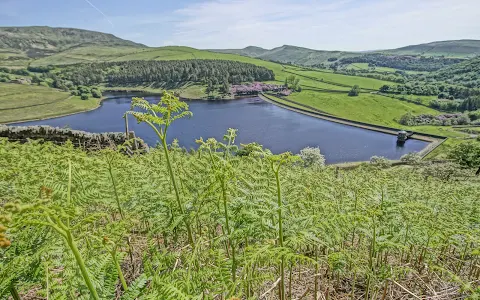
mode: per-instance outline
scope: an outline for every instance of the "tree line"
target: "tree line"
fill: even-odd
[[[76,85],[94,85],[105,83],[114,86],[139,83],[152,83],[156,82],[160,83],[175,84],[186,82],[193,82],[205,84],[209,84],[215,86],[219,84],[241,84],[242,82],[267,81],[275,79],[273,71],[266,68],[247,63],[223,60],[186,60],[180,61],[174,60],[172,61],[140,61],[108,62],[70,66],[62,69],[59,75],[62,79],[71,81]]]
[[[424,71],[435,71],[448,66],[462,62],[463,59],[454,58],[432,57],[403,56],[395,55],[373,54],[369,54],[367,55],[343,58],[332,65],[332,68],[336,69],[341,66],[356,63],[368,63],[371,68],[376,66],[393,68],[401,70]]]

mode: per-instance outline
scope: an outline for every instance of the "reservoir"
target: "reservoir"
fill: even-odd
[[[307,146],[320,148],[321,152],[326,158],[327,163],[334,163],[360,161],[367,161],[373,155],[382,156],[391,159],[399,159],[402,155],[412,152],[418,152],[427,146],[428,142],[410,139],[402,147],[396,144],[397,136],[328,121],[305,115],[276,106],[257,97],[232,100],[201,101],[203,100],[188,101],[193,117],[175,121],[168,131],[169,144],[174,138],[178,139],[180,146],[188,149],[197,147],[195,140],[201,137],[205,139],[211,137],[221,140],[227,129],[232,128],[238,129],[237,144],[244,143],[256,142],[269,149],[274,153],[289,151],[296,153]],[[132,95],[113,95],[102,102],[101,107],[95,110],[63,117],[16,124],[21,126],[40,125],[48,125],[58,127],[68,127],[73,129],[96,133],[105,132],[125,132],[125,124],[122,115],[129,109]],[[147,124],[137,124],[133,117],[129,115],[129,127],[136,135],[144,140],[151,146],[156,144],[157,138],[153,131]],[[160,96],[145,96],[148,101],[158,101]]]

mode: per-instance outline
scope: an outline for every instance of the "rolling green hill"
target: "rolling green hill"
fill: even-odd
[[[355,53],[339,51],[323,51],[288,45],[283,45],[283,46],[268,50],[262,48],[250,46],[243,49],[212,50],[209,50],[214,52],[223,53],[237,54],[276,62],[298,64],[296,65],[312,66],[332,62],[344,57],[349,57],[359,55]]]
[[[37,53],[56,53],[72,47],[88,44],[93,44],[113,46],[121,46],[144,47],[144,45],[121,39],[111,34],[72,28],[55,28],[43,26],[35,26],[31,27],[0,27],[0,48],[7,48],[24,51],[31,55]]]
[[[480,88],[480,55],[479,57],[467,60],[461,63],[446,67],[432,74],[435,79],[440,81],[444,81],[451,84],[456,84],[461,85],[472,88]]]
[[[268,50],[262,48],[250,46],[243,49],[209,50],[214,52],[223,53],[235,54],[284,63],[289,63],[306,66],[314,66],[322,64],[328,64],[342,58],[379,54],[418,56],[442,56],[454,58],[468,58],[480,55],[480,40],[454,40],[450,41],[443,41],[417,45],[408,46],[396,49],[379,51],[361,52],[329,51],[317,50],[287,45]]]
[[[381,51],[388,54],[403,55],[411,55],[434,56],[456,57],[463,58],[473,57],[479,55],[480,55],[480,40],[452,40],[448,41],[440,41],[416,45],[412,45],[396,49]]]
[[[136,48],[140,47],[144,47],[144,45],[121,39],[111,34],[78,29],[66,28],[55,28],[43,26],[34,26],[30,27],[0,27],[0,65],[10,67],[26,67],[32,58],[43,57],[57,53],[73,47],[95,45]]]

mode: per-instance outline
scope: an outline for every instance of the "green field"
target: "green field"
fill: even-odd
[[[16,50],[4,49],[0,49],[0,67],[17,68],[23,68],[27,67],[30,60],[26,55],[21,52]]]
[[[346,69],[357,70],[370,70],[369,65],[368,63],[353,63],[346,66],[345,67]],[[393,73],[397,71],[397,70],[393,68],[383,67],[374,67],[376,68],[372,68],[372,70],[378,72],[382,72]]]
[[[96,108],[99,103],[98,99],[81,100],[80,97],[71,97],[69,93],[60,91],[46,87],[16,84],[10,84],[0,83],[0,123],[5,123],[29,120],[46,118],[69,114]]]
[[[438,114],[436,110],[410,103],[393,99],[378,95],[367,93],[362,93],[356,97],[350,97],[346,94],[338,94],[309,91],[303,91],[300,93],[295,93],[287,97],[287,98],[303,104],[309,105],[337,116],[353,120],[379,125],[395,127],[402,127],[396,121],[406,112],[410,111],[415,114],[427,113]]]
[[[377,90],[384,85],[391,85],[392,82],[369,78],[356,76],[352,76],[328,72],[309,70],[298,68],[287,68],[287,70],[299,75],[306,76],[314,78],[318,80],[322,80],[326,82],[331,82],[344,85],[351,86],[357,85],[362,88],[366,89],[370,89]]]

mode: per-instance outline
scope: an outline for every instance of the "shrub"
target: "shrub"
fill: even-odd
[[[400,124],[408,126],[412,126],[415,125],[415,116],[410,112],[405,113],[407,114],[402,115],[402,116],[399,121]]]
[[[88,94],[81,94],[81,100],[88,100],[89,96]]]
[[[478,110],[474,111],[468,112],[468,115],[471,121],[473,121],[480,120],[480,110]]]
[[[360,91],[360,89],[358,85],[354,85],[350,91],[349,90],[348,96],[358,96]]]
[[[370,159],[370,164],[377,166],[381,168],[386,168],[391,166],[391,161],[386,158],[382,156],[372,156]]]
[[[480,144],[476,142],[467,142],[465,143],[461,143],[454,146],[448,155],[450,158],[454,160],[459,164],[463,166],[472,168],[475,167],[480,167]]]
[[[432,177],[437,178],[444,181],[449,181],[453,179],[458,178],[462,179],[467,176],[466,172],[460,169],[458,164],[452,163],[445,163],[441,164],[432,164],[426,167],[423,171],[423,175],[426,177]]]
[[[406,154],[402,156],[400,160],[408,164],[416,164],[420,163],[422,159],[420,155],[419,154],[415,152],[411,152],[411,153]]]
[[[300,156],[303,161],[304,165],[304,166],[308,167],[313,166],[324,166],[325,164],[325,157],[320,152],[320,150],[317,146],[316,148],[310,147],[306,147],[300,151]]]
[[[399,121],[400,124],[408,126],[429,125],[443,126],[460,125],[467,125],[471,123],[469,116],[466,114],[459,113],[453,114],[444,114],[435,116],[431,114],[422,114],[416,116],[409,112],[401,117]]]
[[[71,95],[75,96],[79,96],[80,94],[81,93],[77,90],[73,90],[72,92],[71,90]]]
[[[96,89],[92,89],[91,92],[92,96],[95,98],[101,98],[102,96],[102,92],[100,90]]]

